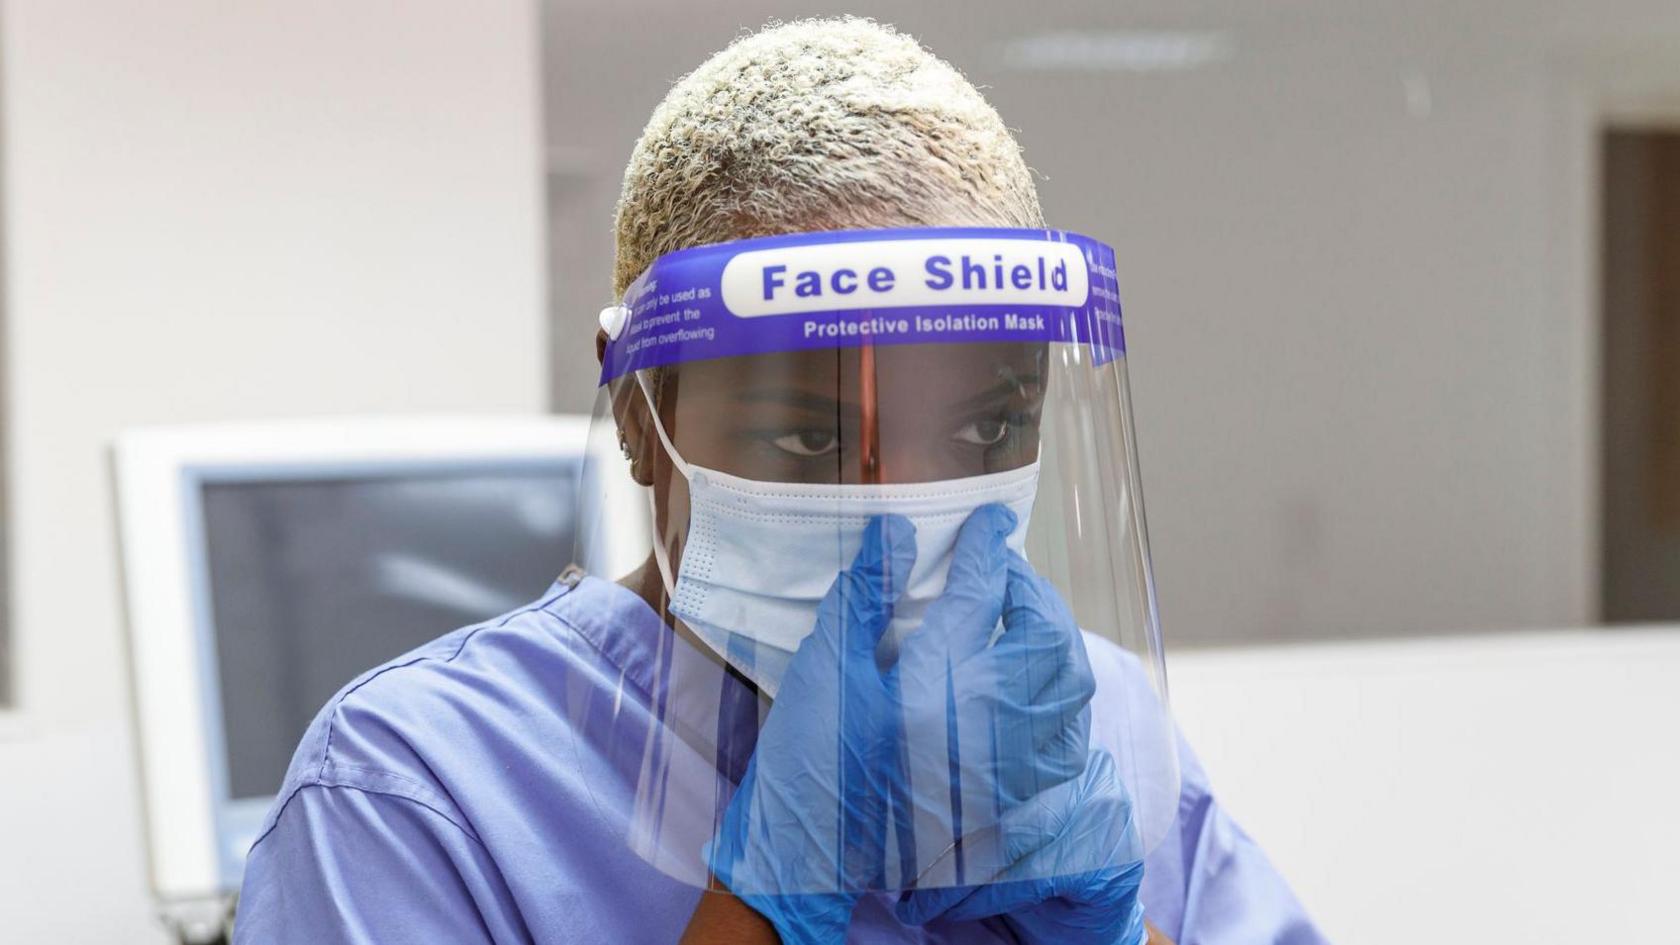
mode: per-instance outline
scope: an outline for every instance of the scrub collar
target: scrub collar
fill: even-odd
[[[595,576],[568,574],[555,586],[559,593],[542,608],[571,628],[608,663],[616,678],[615,717],[627,702],[645,705],[658,722],[701,755],[715,759],[717,771],[733,783],[739,781],[755,744],[759,726],[770,704],[740,677],[678,635],[638,595],[616,583]],[[626,685],[637,691],[626,693]]]

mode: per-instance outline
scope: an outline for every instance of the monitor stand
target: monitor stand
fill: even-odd
[[[235,900],[233,896],[218,895],[200,898],[173,900],[159,903],[159,916],[175,941],[185,945],[226,945],[230,940]]]

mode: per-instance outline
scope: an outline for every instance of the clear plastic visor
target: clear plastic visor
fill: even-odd
[[[594,777],[597,805],[639,854],[678,880],[742,894],[927,889],[1125,869],[1161,840],[1177,812],[1178,776],[1141,505],[1123,355],[1099,361],[1078,341],[867,345],[697,360],[627,373],[602,386],[595,410],[577,561],[640,597],[649,615],[639,643],[659,655],[651,679],[596,680],[612,690],[610,723],[595,699],[577,699],[580,726],[610,724],[620,762]]]

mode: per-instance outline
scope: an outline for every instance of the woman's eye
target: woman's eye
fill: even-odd
[[[1010,426],[1007,420],[993,418],[979,420],[969,423],[956,433],[954,438],[960,441],[980,446],[991,446],[1000,442],[1009,434]]]
[[[837,450],[838,440],[833,432],[819,430],[806,430],[774,438],[772,442],[777,448],[794,455],[802,457],[813,457],[827,454]]]

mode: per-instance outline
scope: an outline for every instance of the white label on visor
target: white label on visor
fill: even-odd
[[[1019,239],[965,238],[861,241],[746,251],[728,260],[721,276],[721,298],[732,314],[744,318],[817,312],[914,306],[1023,305],[1084,306],[1090,293],[1087,263],[1079,247],[1070,243]]]

